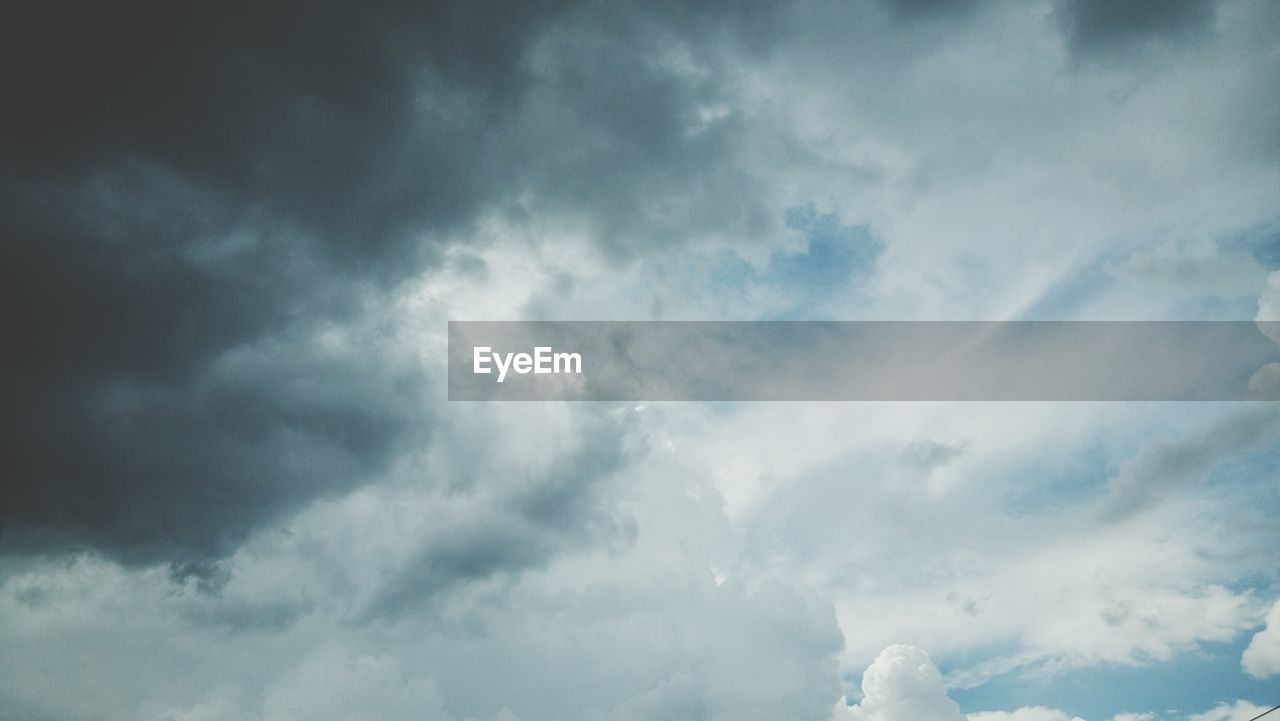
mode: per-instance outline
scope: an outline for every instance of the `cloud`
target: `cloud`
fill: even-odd
[[[1268,275],[1265,286],[1258,298],[1258,307],[1255,320],[1259,322],[1259,326],[1262,331],[1278,343],[1280,343],[1280,328],[1274,321],[1280,321],[1280,271],[1274,271]]]
[[[948,2],[941,0],[885,0],[884,4],[888,7],[895,18],[910,20],[922,18],[929,18],[940,15],[945,17],[971,11],[976,4],[973,0],[960,0],[956,2]]]
[[[416,718],[447,719],[440,691],[433,680],[408,674],[397,659],[383,655],[346,655],[336,650],[320,649],[266,691],[260,716],[266,721],[338,720],[354,718],[381,719],[387,720]]]
[[[471,102],[490,110],[517,93],[521,53],[551,7],[531,6],[501,13],[444,4],[412,9],[387,2],[355,9],[335,4],[288,4],[269,9],[242,6],[158,11],[146,3],[134,3],[108,14],[84,3],[71,3],[75,13],[51,11],[33,14],[27,35],[6,46],[6,66],[27,68],[14,76],[17,110],[6,118],[6,137],[22,137],[17,166],[8,167],[8,182],[28,185],[40,178],[55,190],[97,172],[126,166],[131,159],[162,167],[205,193],[296,226],[320,241],[317,250],[331,257],[370,266],[417,251],[412,232],[417,224],[439,229],[467,220],[479,199],[473,179],[482,169],[464,149],[479,151],[476,127],[447,109],[451,103]],[[451,41],[457,30],[483,25],[483,38],[466,44]],[[190,242],[179,233],[169,243]]]
[[[391,617],[415,612],[432,603],[440,593],[462,583],[515,574],[544,565],[558,555],[605,538],[627,538],[635,532],[630,520],[608,509],[612,477],[626,465],[625,435],[628,429],[625,416],[588,419],[589,427],[579,431],[578,446],[555,458],[541,472],[493,495],[486,493],[479,495],[480,502],[458,507],[447,519],[442,519],[419,548],[379,586],[364,616],[369,619]]]
[[[938,721],[1056,721],[1083,721],[1060,710],[1041,707],[1024,707],[1011,711],[997,711],[961,714],[958,705],[950,699],[940,673],[927,653],[911,645],[897,644],[884,648],[862,675],[862,698],[858,704],[845,708],[838,705],[835,718],[859,721],[917,721],[921,719],[934,719]]]
[[[742,540],[735,574],[761,573],[815,585],[831,595],[847,637],[841,670],[854,676],[889,643],[930,644],[933,655],[949,664],[949,682],[970,688],[1005,673],[1012,679],[1053,679],[1073,669],[1113,664],[1154,668],[1206,643],[1234,640],[1257,624],[1264,611],[1260,598],[1237,580],[1272,569],[1274,536],[1235,533],[1241,518],[1265,528],[1270,487],[1265,472],[1274,441],[1270,415],[1255,407],[1179,404],[1182,419],[1146,417],[1140,407],[1110,404],[1035,407],[866,404],[848,408],[830,404],[799,409],[758,406],[732,414],[675,412],[654,408],[645,417],[675,440],[673,459],[714,479]],[[1160,455],[1160,448],[1195,447],[1201,438],[1238,437],[1255,439],[1241,448],[1229,442],[1195,474],[1143,502],[1144,511],[1101,522],[1112,502],[1109,479],[1131,459]],[[922,437],[955,450],[946,463],[922,463],[909,442]]]
[[[542,9],[491,15],[439,5],[413,11],[386,4],[354,11],[335,4],[174,10],[136,2],[105,13],[91,4],[75,3],[30,16],[27,30],[5,45],[5,73],[16,93],[4,136],[21,139],[0,173],[3,188],[4,282],[14,309],[12,367],[6,372],[5,453],[11,460],[0,523],[5,549],[54,551],[89,546],[131,563],[173,562],[179,573],[200,572],[235,548],[252,530],[327,494],[345,492],[381,474],[401,448],[429,438],[430,414],[419,396],[424,371],[388,335],[380,309],[387,286],[432,264],[442,235],[470,220],[480,205],[477,123],[446,110],[451,104],[493,108],[517,85],[516,63]],[[451,32],[472,22],[486,25],[483,42],[450,43]],[[325,345],[335,335],[360,343],[336,348]]]
[[[1129,44],[1146,40],[1178,38],[1202,29],[1212,21],[1215,5],[1211,0],[1173,0],[1166,2],[1155,0],[1123,0],[1112,2],[1105,0],[1063,0],[1054,11],[1059,13],[1070,43],[1077,50],[1085,52],[1113,51]]]
[[[1084,721],[1078,717],[1074,717],[1061,710],[1037,706],[1023,707],[1010,712],[998,711],[973,713],[966,716],[970,721]],[[1130,714],[1129,718],[1123,720],[1119,714],[1113,721],[1144,721],[1136,715]]]
[[[913,721],[926,718],[938,721],[964,721],[958,705],[948,697],[940,673],[927,654],[912,646],[899,644],[885,648],[863,674],[862,685],[863,696],[859,703],[849,709],[850,717],[858,721]]]
[[[1246,721],[1255,717],[1267,710],[1267,707],[1257,705],[1244,700],[1237,700],[1233,703],[1225,702],[1216,707],[1205,712],[1189,716],[1188,721]]]
[[[986,711],[961,714],[958,707],[948,696],[937,668],[926,653],[912,646],[898,644],[885,648],[863,674],[863,699],[855,706],[837,705],[833,719],[855,719],[859,721],[892,721],[896,719],[939,719],[947,721],[1085,721],[1062,710],[1040,706],[1027,706],[1008,711]],[[1164,715],[1188,721],[1246,721],[1267,709],[1241,699],[1231,703],[1225,703],[1201,713],[1185,714],[1169,711]],[[1153,712],[1122,712],[1113,716],[1111,721],[1149,721],[1159,716]]]
[[[733,166],[739,124],[711,110],[722,104],[721,55],[767,25],[768,12],[721,15],[709,8],[649,15],[623,6],[613,11],[644,22],[613,22],[605,9],[535,4],[499,11],[443,2],[411,7],[397,3],[157,10],[142,2],[106,12],[75,2],[74,12],[39,12],[3,52],[14,109],[2,122],[12,152],[0,172],[6,318],[13,348],[4,377],[5,506],[0,512],[0,549],[17,553],[93,548],[129,563],[173,562],[177,573],[205,575],[257,528],[288,516],[318,498],[351,491],[384,475],[407,450],[428,445],[436,422],[425,398],[431,374],[402,337],[404,319],[393,317],[399,287],[441,268],[456,243],[484,245],[478,226],[490,217],[565,216],[591,227],[593,243],[614,257],[660,242],[683,243],[707,233],[777,226],[753,199],[751,174]]]
[[[444,700],[434,678],[415,675],[405,669],[397,658],[378,654],[350,654],[336,646],[321,646],[296,667],[283,674],[264,692],[260,708],[246,710],[228,698],[216,697],[187,706],[164,709],[151,717],[152,721],[228,721],[248,717],[259,718],[265,721],[346,721],[352,719],[375,721],[398,721],[402,719],[430,719],[434,721],[458,721],[444,709]],[[519,717],[504,709],[485,721],[520,721]]]
[[[418,392],[425,371],[411,353],[364,323],[326,324],[318,319],[290,323],[270,334],[209,350],[206,358],[173,360],[146,357],[148,341],[126,351],[144,359],[113,371],[110,344],[83,368],[32,367],[27,373],[25,390],[15,390],[13,408],[22,414],[5,419],[14,467],[5,484],[10,501],[0,513],[6,547],[56,551],[83,545],[102,549],[127,562],[172,561],[182,574],[227,554],[252,530],[311,499],[347,490],[385,472],[392,458],[406,446],[429,438],[430,413]],[[188,306],[174,313],[173,324],[190,324],[195,343],[223,344],[202,338],[198,307]],[[147,327],[146,316],[116,318],[134,328]],[[181,333],[161,321],[150,333]],[[142,298],[148,313],[166,298]],[[171,363],[177,367],[148,370],[145,363]],[[74,333],[75,328],[63,327],[47,332]],[[112,324],[98,329],[107,338]],[[212,324],[223,310],[212,310]]]
[[[1266,618],[1266,627],[1256,633],[1242,655],[1241,664],[1246,673],[1257,678],[1266,678],[1280,673],[1280,600],[1272,606]]]
[[[1270,447],[1275,443],[1280,425],[1280,412],[1265,403],[1246,408],[1213,427],[1174,443],[1153,442],[1125,463],[1110,483],[1110,495],[1099,509],[1107,519],[1116,520],[1150,507],[1179,488],[1204,480],[1210,471],[1227,459]]]
[[[83,559],[70,574],[46,568],[16,579],[23,585],[53,582],[49,603],[36,607],[0,593],[0,634],[25,648],[21,659],[9,654],[0,657],[0,695],[7,707],[63,719],[300,719],[359,718],[512,721],[643,719],[665,710],[713,720],[819,718],[839,694],[835,657],[842,641],[829,605],[805,592],[771,581],[750,592],[732,580],[717,585],[710,574],[687,563],[647,564],[625,554],[592,562],[565,562],[524,576],[499,594],[481,593],[412,618],[403,616],[372,626],[356,625],[336,614],[330,599],[319,598],[303,622],[271,633],[216,634],[173,611],[175,591],[161,573],[130,570],[98,560]],[[293,558],[240,558],[248,566],[284,562],[291,583],[308,587],[335,572],[355,571],[378,556],[366,548],[351,566],[317,563],[313,575]],[[233,578],[224,594],[230,598],[273,588],[251,568]],[[53,694],[52,666],[86,678],[77,694]],[[43,643],[31,646],[16,637],[19,632],[39,634]],[[127,673],[113,673],[123,656],[133,659]],[[72,659],[63,655],[70,645],[81,649]]]
[[[1145,249],[1134,253],[1108,268],[1108,272],[1122,274],[1137,282],[1174,286],[1188,292],[1210,295],[1214,294],[1226,297],[1252,297],[1265,282],[1267,273],[1266,267],[1245,253],[1226,253],[1215,247],[1182,247],[1171,245]]]

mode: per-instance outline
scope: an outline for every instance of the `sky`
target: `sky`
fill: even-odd
[[[1280,702],[1280,411],[1274,403],[450,403],[446,398],[447,320],[1280,320],[1280,4],[1264,0],[872,0],[757,3],[623,2],[99,3],[64,0],[36,7],[4,28],[0,125],[0,280],[5,324],[0,491],[0,721],[629,721],[1245,721]]]

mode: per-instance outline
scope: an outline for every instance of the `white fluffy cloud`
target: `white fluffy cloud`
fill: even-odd
[[[864,672],[862,686],[863,697],[857,705],[849,706],[842,702],[836,705],[832,721],[1025,721],[1085,721],[1062,710],[1040,706],[1027,706],[1008,711],[989,711],[961,714],[958,707],[947,695],[947,690],[937,668],[927,653],[913,646],[899,644],[885,648]],[[1205,712],[1187,715],[1166,712],[1163,717],[1173,721],[1246,721],[1267,709],[1245,700],[1238,700],[1233,703],[1224,703]],[[1161,716],[1153,712],[1121,712],[1112,717],[1111,721],[1152,721]]]
[[[1188,721],[1246,721],[1253,718],[1266,711],[1268,707],[1261,706],[1244,700],[1237,700],[1233,703],[1223,703],[1216,707],[1205,712],[1190,716]]]
[[[836,705],[835,720],[872,721],[1041,721],[1084,721],[1060,710],[1036,706],[1024,707],[1011,711],[994,711],[962,714],[957,704],[950,699],[939,671],[927,653],[913,646],[898,644],[885,648],[863,674],[861,700],[854,706]]]
[[[1268,275],[1265,286],[1258,299],[1258,309],[1255,320],[1269,322],[1261,327],[1274,339],[1280,343],[1280,337],[1277,337],[1275,327],[1269,323],[1280,321],[1280,270]]]
[[[1084,721],[1078,717],[1074,717],[1061,710],[1038,706],[1021,707],[1013,711],[992,711],[969,714],[967,718],[971,721]],[[1121,719],[1119,715],[1112,721],[1150,721],[1146,719],[1139,719],[1137,715],[1129,714],[1130,718]]]
[[[1266,618],[1266,627],[1254,635],[1249,645],[1243,653],[1241,663],[1246,673],[1259,678],[1266,678],[1280,673],[1280,601],[1277,601],[1272,607]]]
[[[923,718],[932,721],[964,721],[958,705],[949,698],[938,669],[926,653],[910,645],[898,644],[885,648],[863,674],[862,687],[863,696],[860,702],[848,710],[854,721],[918,721]]]

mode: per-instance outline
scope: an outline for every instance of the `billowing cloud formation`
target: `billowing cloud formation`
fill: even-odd
[[[1280,674],[1280,601],[1277,601],[1272,607],[1266,618],[1266,627],[1254,635],[1250,643],[1243,653],[1241,660],[1243,668],[1248,674],[1260,678],[1265,678]]]
[[[932,719],[936,721],[964,721],[958,705],[948,697],[939,671],[927,654],[912,646],[899,644],[885,648],[862,676],[862,700],[850,709],[851,717],[857,721],[914,721],[920,719]]]
[[[1270,322],[1280,321],[1280,271],[1275,271],[1268,275],[1265,287],[1258,298],[1258,310],[1256,316],[1256,321],[1269,321],[1263,324],[1259,326],[1271,335],[1272,339],[1280,343],[1280,337],[1276,337],[1277,329]]]
[[[864,673],[862,679],[863,696],[858,704],[847,708],[837,707],[835,720],[853,718],[857,721],[917,721],[924,719],[939,721],[1056,721],[1083,721],[1059,710],[1042,707],[1024,707],[1011,711],[980,712],[966,715],[961,714],[958,706],[948,695],[940,673],[927,653],[910,645],[897,644],[884,649]]]

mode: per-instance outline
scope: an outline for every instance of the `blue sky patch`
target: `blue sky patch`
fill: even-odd
[[[711,273],[712,282],[719,290],[744,293],[753,285],[767,286],[783,293],[790,302],[788,307],[770,318],[774,320],[816,319],[825,317],[822,308],[823,303],[844,293],[858,293],[857,283],[872,275],[877,261],[884,249],[884,244],[864,225],[845,225],[836,214],[819,212],[813,205],[788,208],[785,219],[786,227],[801,234],[806,244],[804,251],[793,253],[774,251],[764,271],[759,271],[735,252],[727,250],[717,262]]]

